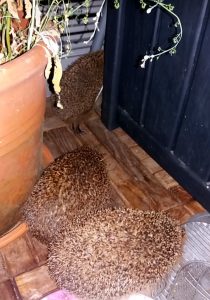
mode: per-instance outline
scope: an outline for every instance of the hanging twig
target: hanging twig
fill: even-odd
[[[29,50],[31,46],[32,40],[34,29],[35,20],[36,4],[36,0],[32,0],[32,14],[29,30],[29,34],[27,44],[27,50]]]
[[[98,12],[97,11],[96,16],[93,20],[95,21],[95,25],[94,30],[92,34],[88,40],[83,42],[86,44],[87,44],[92,40],[96,33],[96,31],[100,31],[99,26],[98,28],[100,18],[101,16],[102,10],[106,0],[103,0],[103,1]]]
[[[175,7],[170,4],[166,4],[161,0],[148,0],[151,2],[155,3],[152,7],[147,4],[147,1],[141,0],[140,1],[141,7],[147,10],[145,11],[149,14],[155,8],[159,6],[159,7],[163,9],[168,13],[172,15],[176,20],[174,27],[179,29],[179,33],[174,36],[172,40],[173,44],[172,46],[165,50],[160,47],[158,47],[157,53],[148,55],[144,55],[143,59],[141,61],[141,68],[145,68],[145,64],[148,59],[151,63],[154,59],[159,59],[160,57],[161,56],[167,53],[171,54],[172,55],[176,53],[176,49],[182,38],[183,32],[181,21],[179,17],[173,12],[174,8]],[[149,7],[146,9],[148,5]]]

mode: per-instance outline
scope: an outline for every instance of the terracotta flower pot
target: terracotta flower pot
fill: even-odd
[[[44,48],[37,46],[31,50],[10,62],[0,66],[0,160],[0,236],[4,233],[16,223],[19,217],[18,213],[20,205],[24,202],[31,191],[40,171],[42,156],[42,129],[44,116],[46,95],[45,86],[44,70],[47,62]]]

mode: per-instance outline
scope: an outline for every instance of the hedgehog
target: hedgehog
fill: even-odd
[[[102,87],[103,83],[103,73],[104,57],[104,53],[101,49],[101,51],[93,52],[85,55],[81,57],[64,71],[61,81],[61,88],[60,99],[64,109],[60,109],[56,107],[53,108],[54,112],[66,123],[71,126],[75,133],[81,133],[82,131],[80,128],[80,122],[84,120],[88,116],[89,112],[93,109],[95,101]],[[51,96],[53,102],[56,102],[56,95]]]
[[[102,155],[97,151],[86,146],[84,146],[59,157],[46,168],[37,183],[34,187],[32,193],[24,204],[21,210],[22,214],[22,219],[27,223],[32,234],[42,242],[46,244],[58,234],[62,235],[62,231],[66,229],[64,225],[66,219],[76,224],[78,220],[76,216],[80,214],[80,220],[87,218],[88,214],[92,214],[98,210],[103,208],[112,207],[110,182],[109,181]]]
[[[183,230],[179,224],[164,212],[144,211],[128,208],[116,208],[112,210],[108,209],[104,209],[89,217],[82,226],[66,227],[65,235],[59,237],[50,243],[49,249],[48,266],[51,277],[55,280],[58,286],[67,290],[79,300],[109,300],[128,299],[132,295],[144,294],[151,297],[164,280],[164,278],[181,257],[184,234]]]

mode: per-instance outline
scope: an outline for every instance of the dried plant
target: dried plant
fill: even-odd
[[[54,60],[54,73],[53,82],[55,91],[58,95],[60,88],[59,82],[62,75],[62,69],[60,61],[60,58],[70,53],[71,49],[71,41],[68,29],[70,19],[81,17],[85,25],[88,21],[88,17],[91,0],[85,0],[77,2],[68,0],[0,0],[0,65],[12,60],[29,50],[41,40],[44,42],[46,51],[48,58],[48,65],[45,72],[46,77],[49,76],[52,64],[52,57]],[[62,42],[59,35],[65,32],[68,40],[68,46],[65,53],[62,52]],[[100,9],[96,16],[94,33],[90,38],[92,39],[98,27],[98,23],[105,0],[104,0]],[[57,43],[60,41],[61,48]]]
[[[76,11],[83,7],[89,8],[89,1],[83,1],[81,4],[73,5],[70,2],[66,3],[60,0],[53,0],[47,7],[47,11],[42,14],[43,1],[39,0],[0,0],[0,65],[13,59],[27,51],[39,40],[44,38],[47,35],[46,30],[50,36],[50,30],[55,29],[59,31],[63,30],[67,27],[68,18],[72,16]],[[57,14],[58,10],[62,6],[64,12],[60,15]]]

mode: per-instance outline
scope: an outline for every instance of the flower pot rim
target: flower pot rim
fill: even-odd
[[[45,47],[43,42],[40,42],[31,49],[19,56],[10,61],[0,65],[0,75],[1,81],[0,90],[2,90],[10,88],[10,85],[13,84],[14,80],[18,82],[19,82],[25,79],[23,78],[28,78],[29,74],[33,74],[33,70],[37,69],[37,63],[41,70],[42,69],[47,65],[48,59]],[[23,63],[24,65],[24,72],[21,72],[22,66]]]
[[[6,246],[10,243],[14,241],[15,240],[20,237],[28,231],[28,226],[27,224],[23,222],[18,222],[20,223],[15,224],[12,228],[0,237],[0,249]]]

